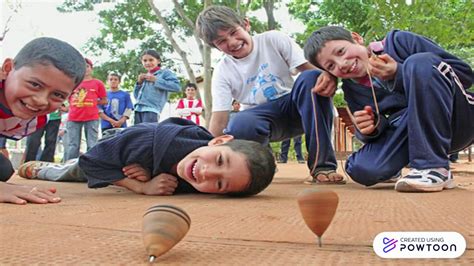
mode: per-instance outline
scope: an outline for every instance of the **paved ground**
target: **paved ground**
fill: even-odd
[[[351,182],[343,186],[324,186],[338,193],[340,199],[339,208],[331,225],[323,237],[323,247],[315,246],[315,237],[304,223],[300,215],[295,198],[299,192],[311,186],[302,184],[307,172],[305,166],[291,163],[279,166],[279,172],[270,187],[258,196],[244,199],[234,199],[210,195],[183,195],[167,197],[154,197],[137,195],[116,187],[95,190],[87,189],[84,184],[70,183],[51,183],[14,177],[11,182],[45,186],[56,186],[63,200],[60,204],[38,205],[30,204],[23,206],[0,204],[0,264],[28,265],[33,264],[115,264],[126,265],[147,264],[147,259],[141,236],[142,215],[147,208],[156,204],[172,204],[185,209],[192,219],[191,230],[178,245],[157,260],[158,264],[189,265],[278,265],[393,264],[420,263],[441,265],[466,264],[474,265],[474,163],[463,162],[453,165],[458,187],[447,192],[423,194],[394,192],[393,185],[381,185],[368,189]],[[454,260],[399,260],[381,259],[373,252],[372,241],[377,234],[385,231],[455,231],[461,233],[467,241],[467,249],[463,256]]]

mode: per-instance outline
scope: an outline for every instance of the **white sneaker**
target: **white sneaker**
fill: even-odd
[[[409,173],[404,177],[399,180],[395,185],[395,190],[401,192],[436,192],[441,191],[444,189],[450,189],[455,187],[454,181],[450,171],[444,168],[432,168],[430,169],[425,169],[421,170],[415,169],[411,169]]]

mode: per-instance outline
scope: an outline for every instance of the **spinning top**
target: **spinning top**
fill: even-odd
[[[321,238],[323,234],[329,225],[333,218],[337,208],[338,202],[338,197],[336,193],[328,190],[323,190],[307,189],[298,194],[297,199],[300,210],[303,218],[306,224],[312,232],[318,236],[319,245],[321,248]]]
[[[155,258],[160,256],[165,253],[178,243],[186,234],[189,230],[191,221],[190,218],[185,211],[177,207],[169,205],[157,205],[149,208],[144,214],[142,232],[144,244],[149,257],[149,261],[153,262]]]

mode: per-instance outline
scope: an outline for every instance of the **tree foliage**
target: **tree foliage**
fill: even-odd
[[[473,64],[474,60],[474,2],[470,0],[446,0],[442,1],[432,0],[413,0],[410,5],[404,0],[362,0],[356,1],[346,0],[342,1],[326,0],[319,1],[309,0],[295,0],[288,4],[290,14],[301,21],[307,26],[304,33],[296,36],[301,45],[313,31],[320,27],[328,25],[338,25],[343,26],[362,35],[367,40],[382,39],[388,31],[394,29],[408,30],[429,37],[446,49]]]

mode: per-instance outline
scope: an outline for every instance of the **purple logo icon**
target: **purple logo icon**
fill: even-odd
[[[390,239],[386,237],[383,238],[383,244],[386,246],[383,248],[383,252],[386,253],[387,253],[396,248],[396,244],[398,241],[399,240],[391,239]]]

